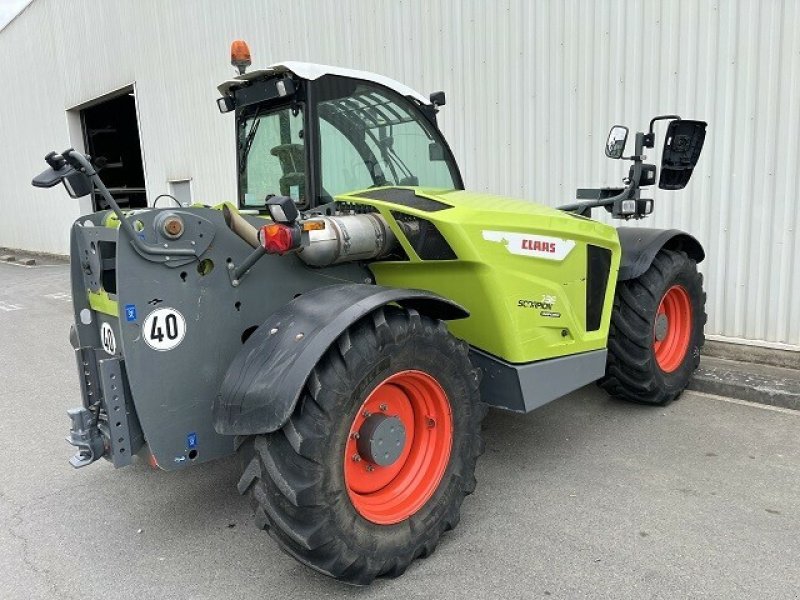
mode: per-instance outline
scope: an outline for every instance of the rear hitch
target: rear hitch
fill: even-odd
[[[68,414],[71,420],[70,436],[66,438],[67,442],[79,449],[69,462],[75,469],[86,466],[101,458],[105,452],[105,447],[103,437],[97,425],[97,420],[91,411],[84,407],[67,410]]]

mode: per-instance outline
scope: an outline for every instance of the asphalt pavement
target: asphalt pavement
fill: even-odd
[[[460,526],[445,536],[433,556],[416,563],[398,580],[379,581],[368,588],[351,588],[314,573],[282,553],[266,534],[255,529],[247,501],[237,494],[238,462],[232,458],[174,473],[155,471],[142,464],[115,471],[105,460],[78,471],[69,467],[67,408],[80,404],[79,386],[68,335],[71,312],[66,264],[30,266],[0,263],[0,526],[0,598],[5,599],[338,598],[667,598],[800,598],[800,435],[800,412],[689,392],[668,408],[651,408],[614,401],[591,385],[524,417],[492,411],[485,422],[486,452],[478,466],[478,489],[464,502]]]

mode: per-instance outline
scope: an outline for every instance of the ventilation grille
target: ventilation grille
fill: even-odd
[[[589,244],[587,252],[586,308],[586,331],[597,331],[600,327],[611,262],[611,250]]]
[[[455,252],[438,230],[433,223],[424,219],[393,211],[392,215],[397,222],[413,249],[422,260],[458,260]]]
[[[438,201],[416,195],[413,189],[389,188],[370,191],[359,194],[360,197],[370,199],[383,201],[426,212],[433,212],[453,208],[449,205]]]

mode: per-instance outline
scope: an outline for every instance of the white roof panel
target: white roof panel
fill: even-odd
[[[409,96],[426,105],[431,104],[430,100],[406,85],[384,76],[368,72],[321,64],[290,61],[275,63],[264,70],[256,70],[223,82],[218,88],[221,93],[225,94],[245,81],[264,76],[285,72],[290,72],[303,79],[315,80],[325,75],[335,75],[373,82],[391,89],[404,96]]]

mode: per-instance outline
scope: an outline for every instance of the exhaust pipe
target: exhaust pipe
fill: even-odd
[[[309,231],[309,243],[301,248],[297,254],[308,266],[323,267],[340,263],[381,258],[389,254],[397,245],[396,237],[381,215],[372,213],[367,214],[317,217],[312,221],[321,221],[325,224],[324,228]]]
[[[228,227],[249,245],[254,248],[260,247],[257,228],[252,225],[247,221],[237,212],[233,210],[225,203],[222,210],[225,222]]]
[[[297,254],[305,264],[315,267],[324,267],[340,263],[381,258],[391,253],[398,245],[397,239],[381,215],[372,213],[357,215],[329,216],[314,217],[304,222],[308,224],[321,222],[325,225],[321,228],[310,228],[303,230],[304,244]],[[258,238],[258,229],[252,225],[237,212],[225,204],[223,208],[223,215],[227,226],[248,244],[254,248],[262,247]]]

